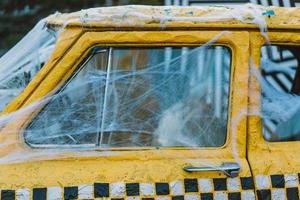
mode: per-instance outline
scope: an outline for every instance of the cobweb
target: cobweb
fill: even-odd
[[[225,34],[230,34],[230,31],[223,31],[209,42],[201,46],[189,47],[125,48],[109,48],[97,47],[90,52],[86,61],[64,85],[57,88],[45,97],[28,106],[11,113],[1,116],[0,121],[2,138],[0,145],[0,163],[20,162],[68,157],[97,156],[108,156],[116,154],[110,148],[139,147],[214,147],[221,146],[225,143],[227,136],[231,65],[231,51],[226,47],[218,45],[214,41]],[[52,52],[55,45],[57,32],[45,27],[46,20],[42,20],[20,43],[0,59],[0,80],[2,93],[1,98],[1,109],[22,91],[47,60]],[[253,69],[251,75],[255,76],[260,83],[264,97],[262,109],[249,114],[247,107],[241,109],[241,113],[236,119],[232,119],[234,126],[232,132],[233,152],[237,156],[236,139],[236,128],[240,120],[248,115],[257,115],[264,119],[274,119],[281,123],[286,122],[291,125],[282,125],[282,130],[295,125],[299,118],[299,111],[294,107],[299,105],[299,96],[276,91],[264,78],[259,71]],[[180,21],[217,21],[234,19],[258,25],[263,36],[267,38],[267,30],[262,9],[248,5],[229,9],[224,15],[197,18],[193,17],[184,17]],[[180,20],[180,16],[157,16],[154,20],[159,20],[163,27],[165,21]],[[86,15],[86,11],[82,11],[82,23],[92,20],[104,20],[93,15]],[[266,58],[262,61],[266,66],[270,66],[271,61]],[[122,14],[115,13],[115,22],[121,19]],[[146,16],[138,14],[144,20],[152,20]],[[17,140],[11,136],[19,130]],[[258,68],[249,61],[249,68]],[[35,150],[22,148],[26,144]],[[135,13],[125,16],[131,19]],[[297,134],[297,129],[293,127],[293,134]],[[32,42],[32,38],[37,38],[36,43]],[[104,151],[94,151],[100,149]]]
[[[112,62],[107,71],[102,69],[105,67],[101,61],[105,60],[105,53],[94,54],[85,67],[72,78],[62,91],[52,97],[51,102],[46,105],[25,131],[25,138],[29,144],[41,146],[45,144],[61,145],[67,147],[71,145],[93,145],[101,147],[188,146],[220,146],[224,144],[226,135],[230,63],[231,52],[225,47],[204,46],[196,48],[153,48],[109,49],[112,53],[111,58]],[[164,53],[169,50],[173,55],[166,64]],[[215,99],[215,92],[219,92],[223,99]],[[214,83],[217,78],[222,82],[218,86]],[[215,64],[217,55],[219,58],[220,64]],[[208,58],[202,62],[198,60],[204,57]]]

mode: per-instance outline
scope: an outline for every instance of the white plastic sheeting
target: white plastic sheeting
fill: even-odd
[[[28,84],[34,76],[41,68],[48,59],[52,52],[56,41],[56,32],[46,27],[47,23],[47,19],[43,19],[17,44],[13,48],[0,58],[0,110],[3,110],[8,103],[13,99],[20,94],[20,93]]]

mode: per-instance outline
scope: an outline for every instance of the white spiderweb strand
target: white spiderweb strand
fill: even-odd
[[[98,65],[104,57],[103,53],[94,55],[84,68],[59,94],[55,95],[51,101],[26,130],[26,138],[29,143],[39,146],[44,145],[62,145],[67,148],[76,145],[82,146],[109,147],[134,147],[157,146],[221,146],[225,141],[226,136],[227,118],[230,57],[230,52],[225,47],[217,47],[205,46],[191,49],[186,48],[186,53],[182,54],[182,48],[171,48],[173,55],[166,68],[164,54],[165,48],[143,49],[113,49],[110,73],[105,73],[104,66]],[[219,70],[220,74],[216,74],[215,62],[217,51],[223,61],[225,71]],[[223,96],[223,101],[216,102],[214,98],[215,90],[219,90]],[[220,76],[222,81],[221,85],[215,85],[214,80],[216,76]],[[208,59],[199,64],[199,57]],[[219,110],[216,115],[216,104]]]

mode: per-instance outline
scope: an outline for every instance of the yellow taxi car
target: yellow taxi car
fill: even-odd
[[[42,200],[77,199],[156,199],[160,200],[179,199],[197,200],[222,199],[236,200],[241,199],[299,199],[300,161],[299,117],[297,113],[300,90],[300,8],[261,7],[248,4],[243,6],[223,7],[166,7],[134,6],[95,8],[68,14],[55,14],[43,20],[13,49],[0,59],[1,104],[2,114],[0,118],[0,180],[1,200],[26,199]]]

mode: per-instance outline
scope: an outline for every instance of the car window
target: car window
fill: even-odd
[[[269,141],[300,141],[300,127],[299,123],[300,113],[299,97],[300,93],[300,47],[298,46],[270,45],[262,47],[261,52],[261,63],[262,75],[264,78],[262,84],[262,102],[263,124],[263,128],[264,138]]]
[[[48,103],[27,128],[24,135],[27,143],[37,147],[64,146],[69,147],[82,145],[100,147],[149,147],[172,146],[220,146],[225,143],[227,130],[228,103],[231,51],[226,47],[214,46],[212,47],[180,47],[146,48],[110,48],[103,52],[93,53],[73,76],[59,93]]]

